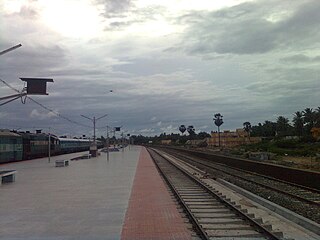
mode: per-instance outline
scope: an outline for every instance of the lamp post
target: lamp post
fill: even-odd
[[[122,147],[122,151],[124,151],[125,143],[126,142],[125,133],[129,131],[127,129],[126,131],[122,131],[121,136],[122,137],[121,140]],[[129,135],[130,137],[130,134]]]
[[[109,160],[109,151],[110,149],[109,150],[110,145],[109,136],[109,129],[113,129],[111,127],[107,126],[107,160]]]
[[[96,121],[97,121],[107,116],[109,114],[106,114],[98,118],[95,117],[91,118],[84,115],[80,115],[83,117],[92,121],[93,123],[93,130],[94,134],[93,138],[93,143],[90,147],[90,151],[89,151],[92,156],[92,157],[96,157],[97,156],[97,152],[96,135]]]
[[[129,151],[131,149],[130,144],[131,146],[131,134],[129,133],[127,133],[128,141],[127,142],[129,146]]]

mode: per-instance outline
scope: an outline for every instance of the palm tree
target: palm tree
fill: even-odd
[[[298,111],[294,113],[293,123],[295,130],[296,134],[301,137],[303,134],[304,121],[303,118],[303,113],[299,111]]]
[[[316,118],[316,112],[314,112],[312,108],[306,108],[303,112],[303,121],[305,125],[306,132],[309,136],[311,130],[314,126],[314,125]]]
[[[319,107],[315,110],[316,114],[315,112],[316,117],[315,115],[316,118],[315,121],[315,127],[318,127],[319,129],[320,125],[320,107]]]
[[[187,127],[187,132],[191,135],[195,134],[195,127],[194,129],[193,125],[191,125]]]
[[[219,113],[215,114],[214,113],[214,117],[213,119],[215,124],[218,128],[218,132],[219,146],[220,148],[220,127],[223,123],[223,118],[222,120],[223,116]]]
[[[243,124],[244,128],[243,129],[248,133],[249,141],[250,143],[250,133],[252,129],[251,123],[249,122],[244,122]]]
[[[194,129],[193,125],[189,125],[187,128],[187,132],[188,132],[190,136],[190,141],[192,138],[194,134],[195,136],[195,127]]]
[[[277,123],[267,120],[263,123],[262,128],[263,126],[263,135],[266,137],[271,137],[275,136],[276,130],[276,124]]]
[[[181,125],[179,128],[179,130],[182,134],[183,135],[186,130],[186,129],[185,125]]]
[[[280,136],[284,136],[287,135],[291,126],[290,126],[288,118],[282,117],[284,116],[280,116],[277,118],[276,127],[277,132]]]

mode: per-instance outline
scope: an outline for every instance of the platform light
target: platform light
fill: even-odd
[[[45,78],[20,78],[21,80],[26,82],[27,84],[27,88],[26,88],[28,96],[29,95],[48,95],[47,90],[47,82],[53,82],[53,79]]]

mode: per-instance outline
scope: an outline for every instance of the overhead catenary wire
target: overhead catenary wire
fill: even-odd
[[[28,96],[26,96],[26,98],[48,111],[65,120],[71,123],[84,127],[91,128],[90,126],[80,123],[76,121],[72,120],[69,118],[53,110],[39,102]],[[18,93],[22,93],[19,90],[13,87],[5,81],[4,80],[0,78],[0,81],[8,87]],[[24,99],[24,101],[23,104],[25,101]]]
[[[71,123],[81,126],[89,128],[91,128],[90,126],[86,125],[70,119],[67,117],[66,117],[59,113],[51,109],[40,103],[32,98],[28,96],[27,97],[27,98],[36,104],[50,112],[63,119]]]

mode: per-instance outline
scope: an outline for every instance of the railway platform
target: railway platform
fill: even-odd
[[[43,158],[20,162],[0,165],[0,169],[17,169],[16,179],[14,183],[0,185],[0,239],[13,240],[20,240],[24,239],[33,240],[48,239],[52,240],[63,239],[93,239],[97,240],[104,239],[151,239],[191,239],[191,234],[187,228],[182,217],[176,208],[174,201],[169,194],[158,173],[150,157],[145,149],[141,147],[132,146],[118,152],[111,152],[108,161],[106,152],[95,158],[70,161],[69,167],[55,168],[55,162],[64,159],[72,159],[85,153],[76,153],[51,157],[50,164],[47,158]]]
[[[186,221],[188,219],[183,219],[181,213],[178,212],[177,206],[173,199],[170,195],[149,154],[144,147],[141,151],[140,158],[138,164],[127,211],[122,231],[122,235],[121,239],[126,240],[145,240],[149,239],[170,240],[185,240],[192,239],[192,232],[187,228]]]

